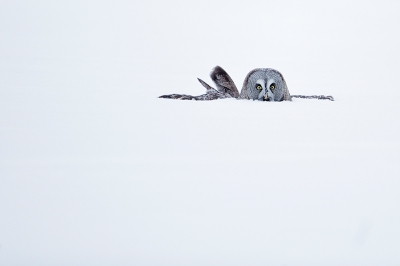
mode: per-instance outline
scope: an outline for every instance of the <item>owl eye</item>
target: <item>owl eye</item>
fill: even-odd
[[[261,90],[262,89],[261,85],[257,85],[256,88],[257,90]]]
[[[274,90],[275,88],[275,84],[271,84],[270,87],[271,90]]]

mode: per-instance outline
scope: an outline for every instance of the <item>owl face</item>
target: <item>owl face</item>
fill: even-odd
[[[250,99],[264,101],[282,101],[284,97],[284,93],[286,86],[286,84],[281,74],[277,71],[273,69],[266,68],[262,69],[257,69],[250,72],[247,79],[247,83],[245,84],[246,88],[247,97]]]

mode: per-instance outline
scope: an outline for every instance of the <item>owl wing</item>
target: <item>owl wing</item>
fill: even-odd
[[[162,98],[175,99],[184,100],[196,100],[203,101],[214,100],[219,99],[230,98],[230,95],[221,92],[215,89],[202,80],[198,78],[198,80],[206,89],[206,94],[201,95],[197,96],[185,95],[177,94],[163,95],[158,98]]]
[[[230,76],[228,75],[226,71],[219,66],[216,66],[212,71],[210,74],[211,79],[213,80],[216,85],[218,91],[222,93],[227,94],[234,98],[238,98],[239,96],[239,92]]]
[[[210,75],[213,81],[215,82],[217,89],[215,89],[202,80],[198,78],[199,82],[206,88],[206,94],[201,95],[197,96],[177,94],[163,95],[158,98],[176,99],[183,100],[200,100],[200,101],[221,99],[228,98],[239,98],[239,93],[234,83],[228,74],[220,67],[216,66],[212,71]]]

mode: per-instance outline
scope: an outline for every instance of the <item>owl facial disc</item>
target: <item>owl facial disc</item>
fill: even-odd
[[[275,81],[272,79],[266,81],[263,79],[258,79],[256,82],[256,88],[261,88],[260,92],[257,98],[261,101],[274,101],[275,97],[273,91],[272,91],[275,87]]]

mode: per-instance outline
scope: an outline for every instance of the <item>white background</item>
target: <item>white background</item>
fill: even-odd
[[[0,265],[304,265],[400,265],[400,186],[399,145],[400,1],[394,1],[121,1],[0,1]],[[336,102],[296,99],[291,102],[272,103],[230,99],[204,102],[157,99],[159,95],[173,93],[199,95],[205,91],[195,78],[202,78],[211,85],[209,73],[216,64],[222,66],[230,75],[240,90],[245,76],[250,70],[260,67],[276,68],[284,75],[291,94],[315,94],[334,95]]]

